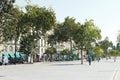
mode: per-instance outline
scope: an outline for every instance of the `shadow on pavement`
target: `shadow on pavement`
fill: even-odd
[[[0,77],[6,77],[1,75],[0,75]]]
[[[71,66],[78,65],[82,65],[80,64],[51,64],[51,66]]]

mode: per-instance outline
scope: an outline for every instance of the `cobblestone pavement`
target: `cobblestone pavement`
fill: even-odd
[[[112,59],[106,61],[105,59],[104,59],[99,62],[95,61],[94,61],[90,67],[88,64],[88,62],[84,62],[83,66],[82,64],[81,66],[80,61],[76,61],[62,62],[49,62],[45,63],[41,62],[41,63],[28,64],[12,65],[4,66],[6,65],[0,66],[0,80],[120,80],[120,75],[119,77],[120,71],[120,59],[117,60],[117,62],[113,62],[115,61]]]

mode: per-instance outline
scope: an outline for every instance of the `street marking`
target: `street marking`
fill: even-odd
[[[115,70],[113,74],[113,79],[111,80],[117,80],[118,74],[120,71],[120,66],[117,66],[115,69]]]

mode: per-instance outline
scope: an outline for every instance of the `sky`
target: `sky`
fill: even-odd
[[[41,7],[45,6],[45,7],[49,8],[50,7],[54,10],[56,14],[56,18],[58,22],[63,22],[64,20],[67,16],[72,17],[74,17],[75,18],[77,22],[79,22],[83,24],[85,21],[85,19],[93,19],[95,24],[95,25],[99,27],[100,30],[101,28],[102,40],[106,39],[105,38],[105,37],[109,37],[109,40],[113,42],[115,45],[116,43],[118,32],[119,30],[120,32],[120,0],[30,0],[32,1],[28,4],[32,4],[37,5]],[[18,5],[22,8],[26,6],[25,5],[28,3],[24,2],[27,0],[16,0],[16,3],[14,3]]]

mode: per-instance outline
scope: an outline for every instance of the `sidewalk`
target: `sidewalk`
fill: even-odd
[[[81,66],[80,61],[61,62],[52,62],[42,63],[44,62],[31,64],[16,65],[4,66],[0,66],[0,80],[119,80],[120,66],[120,59],[115,62],[111,59],[107,61],[104,59],[99,62],[95,61],[94,61],[90,67],[88,63],[89,62],[84,62],[83,66],[82,64]]]

